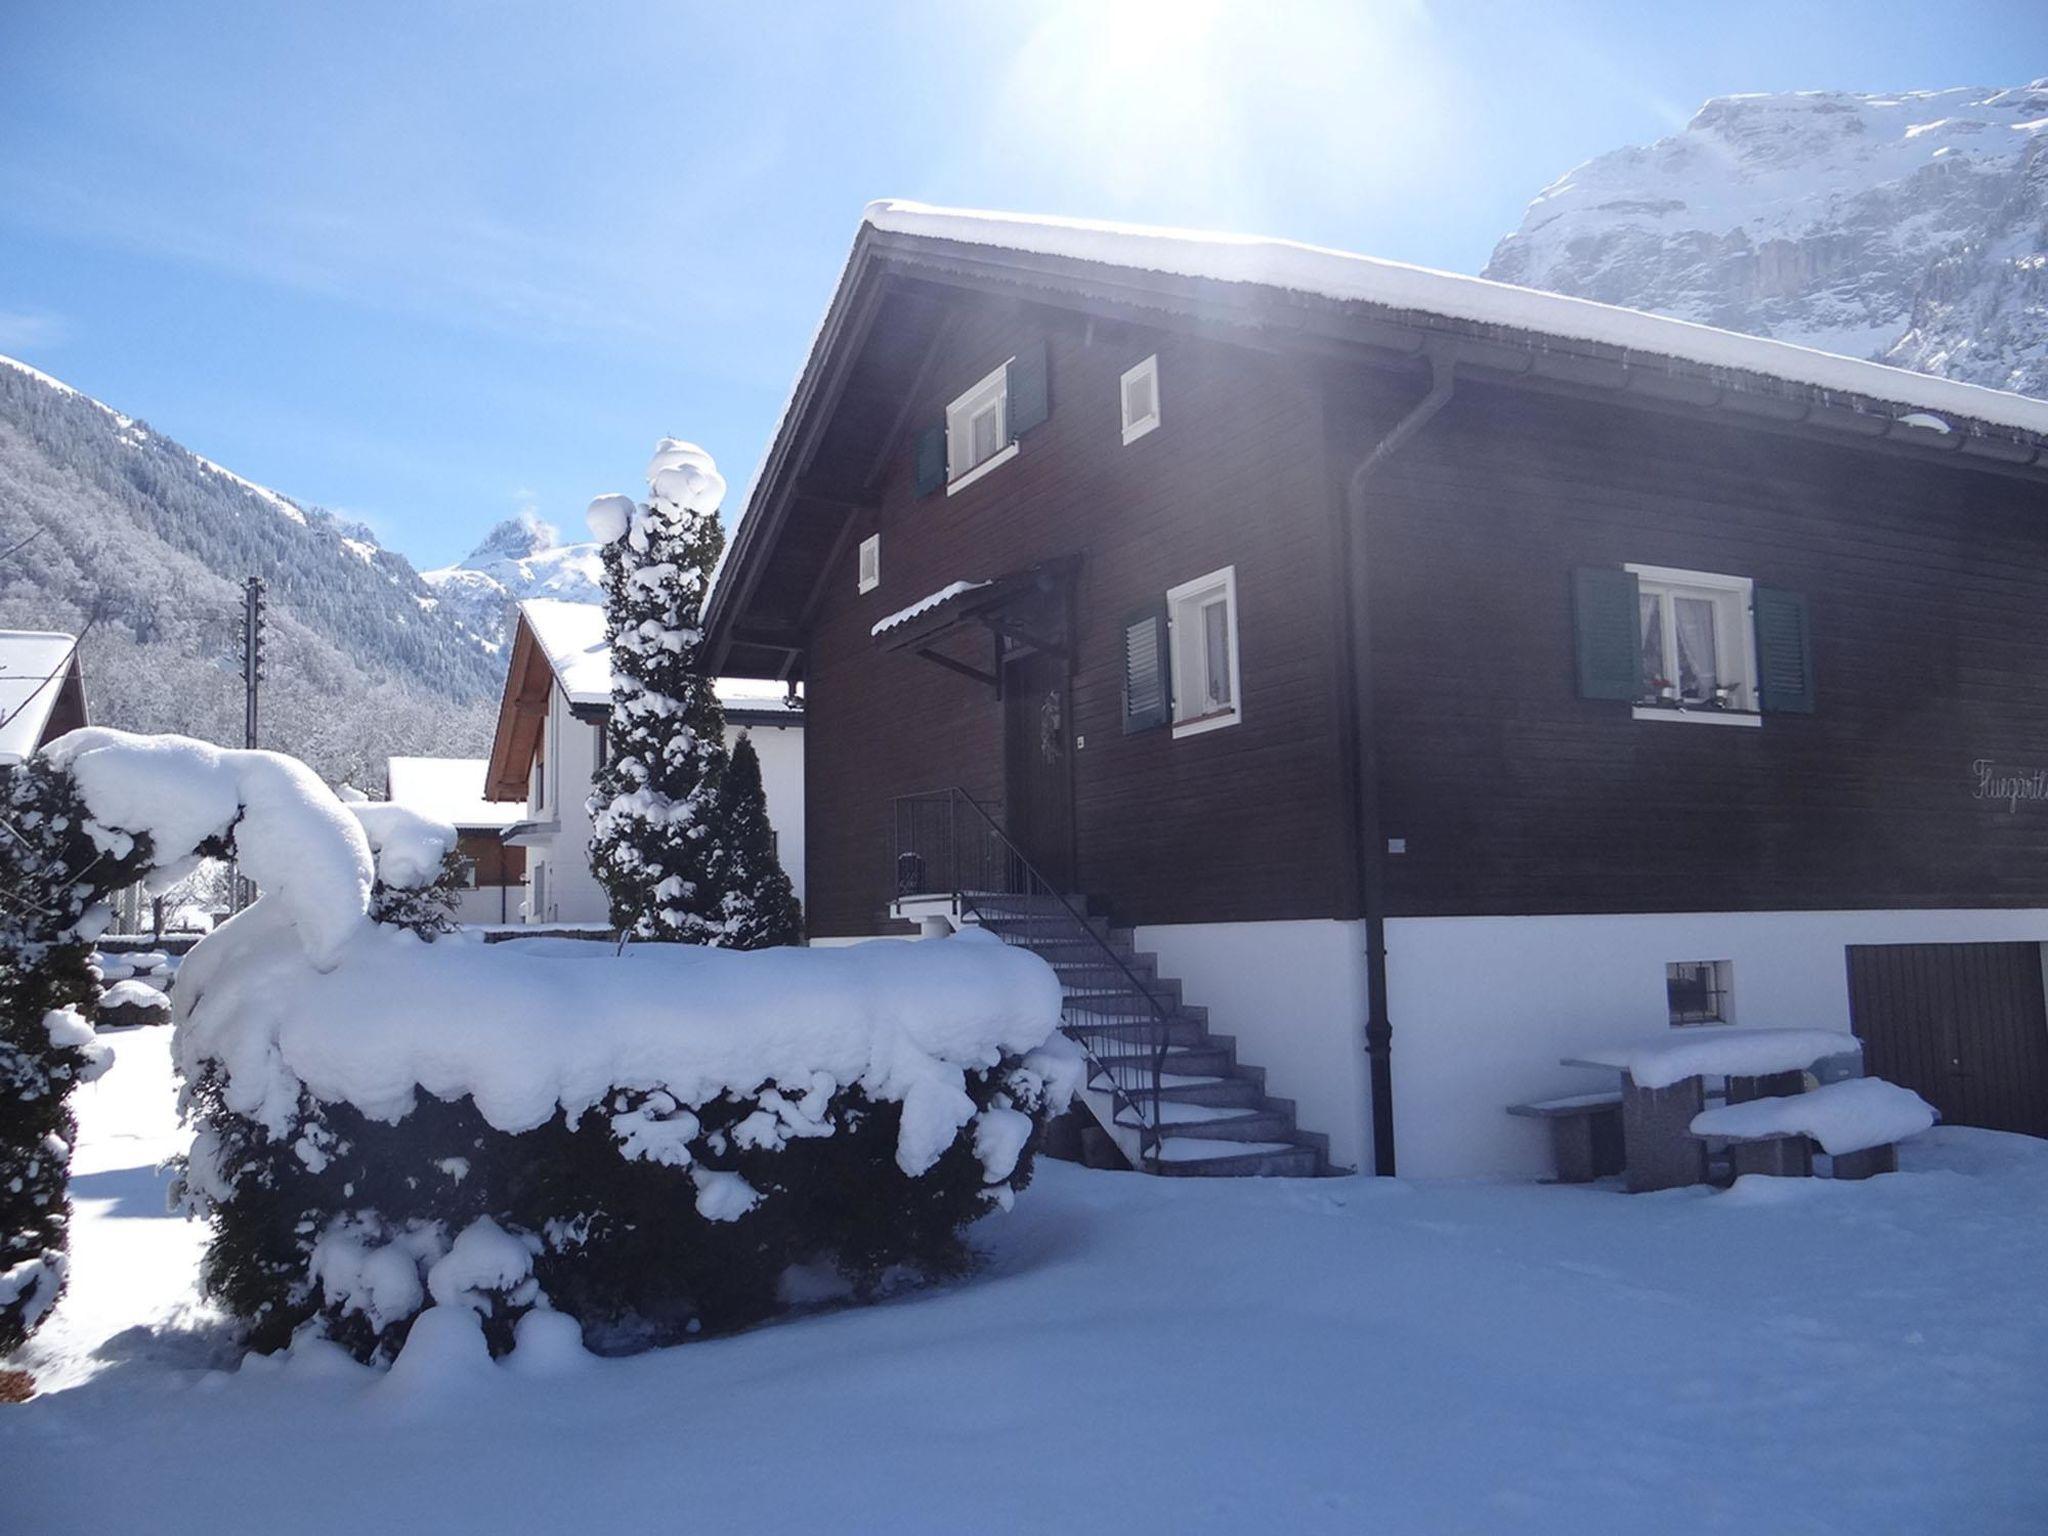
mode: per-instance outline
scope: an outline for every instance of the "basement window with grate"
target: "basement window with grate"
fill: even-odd
[[[1732,962],[1725,960],[1673,962],[1667,964],[1667,996],[1669,1023],[1673,1026],[1733,1023]]]

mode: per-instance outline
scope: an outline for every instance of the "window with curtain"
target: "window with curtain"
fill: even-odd
[[[1676,709],[1746,713],[1756,710],[1754,647],[1749,616],[1752,583],[1746,578],[1644,566],[1628,566],[1638,579],[1642,704]]]

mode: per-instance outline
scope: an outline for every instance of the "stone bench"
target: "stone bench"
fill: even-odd
[[[1880,1079],[1864,1077],[1822,1084],[1809,1092],[1738,1100],[1696,1114],[1687,1129],[1695,1140],[1728,1145],[1735,1174],[1760,1173],[1784,1176],[1810,1176],[1816,1144],[1831,1155],[1833,1176],[1839,1179],[1862,1179],[1897,1170],[1897,1142],[1927,1129],[1936,1119],[1932,1108],[1910,1091]]]
[[[1547,1120],[1551,1127],[1558,1183],[1582,1183],[1623,1172],[1622,1093],[1614,1091],[1588,1094],[1508,1106],[1509,1115]]]

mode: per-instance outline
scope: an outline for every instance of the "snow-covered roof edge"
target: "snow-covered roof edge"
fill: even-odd
[[[1206,280],[1250,284],[1624,349],[1708,367],[1726,368],[2048,437],[2048,401],[1607,304],[1280,239],[1059,217],[947,208],[896,199],[869,203],[862,221],[877,230]]]
[[[0,630],[0,762],[20,761],[35,751],[61,699],[70,673],[78,664],[78,639],[70,633],[51,631]]]
[[[609,649],[604,640],[606,626],[604,605],[538,596],[520,600],[517,607],[565,694],[576,705],[609,705],[611,698],[611,670]],[[753,679],[714,678],[714,688],[725,709],[744,711],[786,711],[792,723],[802,724],[802,708],[789,709],[780,683],[771,688],[751,686]]]

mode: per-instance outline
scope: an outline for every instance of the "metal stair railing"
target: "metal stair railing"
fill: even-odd
[[[1130,965],[1060,890],[1048,882],[1001,826],[998,816],[958,787],[896,798],[895,894],[899,898],[947,896],[1007,943],[1034,950],[1061,972],[1063,1030],[1088,1056],[1091,1086],[1111,1094],[1117,1126],[1137,1133],[1141,1160],[1151,1170],[1159,1165],[1162,1139],[1162,1077],[1171,1026],[1168,1011]]]

